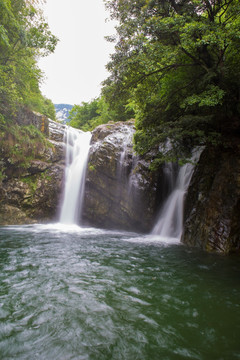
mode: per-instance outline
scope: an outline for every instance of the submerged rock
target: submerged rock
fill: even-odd
[[[83,222],[100,227],[149,232],[153,225],[153,216],[155,209],[156,190],[157,192],[156,180],[150,173],[148,169],[149,165],[149,161],[141,159],[140,157],[136,156],[133,150],[133,135],[135,130],[133,121],[124,122],[110,123],[98,126],[93,132],[92,137],[92,143],[89,156],[85,192],[85,197],[83,215]]]
[[[185,210],[185,226],[182,241],[186,244],[200,247],[208,251],[217,251],[223,253],[240,252],[240,147],[237,138],[234,145],[231,139],[231,146],[214,148],[210,146],[204,150],[197,165],[187,194]]]

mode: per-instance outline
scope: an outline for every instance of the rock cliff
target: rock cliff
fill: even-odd
[[[111,228],[142,232],[150,232],[154,225],[157,209],[169,193],[169,184],[165,183],[164,167],[157,172],[153,173],[149,171],[149,165],[154,154],[149,154],[143,158],[138,156],[134,153],[132,140],[135,130],[133,121],[103,124],[93,130],[87,172],[82,220],[83,224],[105,228]],[[6,133],[0,132],[1,167],[0,172],[0,225],[7,224],[18,224],[53,221],[57,216],[63,184],[65,159],[64,160],[65,146],[63,141],[65,126],[49,120],[38,114],[21,113],[15,126]],[[232,140],[223,147],[207,147],[202,153],[195,169],[185,201],[183,243],[193,246],[197,246],[208,251],[217,251],[223,253],[240,252],[240,147],[238,138]]]
[[[231,145],[215,148],[209,147],[204,150],[197,165],[187,194],[185,210],[185,225],[182,240],[185,244],[200,247],[208,251],[215,251],[223,253],[240,252],[240,150],[239,139],[231,139]]]
[[[100,227],[139,231],[146,232],[150,231],[153,225],[157,188],[157,177],[149,172],[148,166],[150,160],[142,159],[134,154],[132,138],[135,130],[133,121],[126,122],[110,123],[98,126],[93,132],[88,164],[88,168],[86,180],[85,195],[83,218],[84,223]]]
[[[132,138],[135,130],[133,121],[123,123],[110,123],[97,127],[93,132],[88,164],[85,193],[83,218],[83,222],[92,226],[129,230],[135,230],[141,232],[149,232],[153,225],[156,204],[157,188],[157,174],[151,174],[148,168],[151,160],[151,155],[147,160],[134,155]],[[27,112],[20,112],[14,130],[9,132],[2,140],[2,155],[1,164],[5,174],[0,180],[0,224],[19,224],[52,221],[57,218],[58,210],[63,185],[65,158],[64,160],[65,146],[63,141],[65,126],[50,120],[38,114]],[[44,137],[39,136],[39,132],[44,133]],[[27,140],[23,137],[27,134]]]
[[[20,112],[17,118],[16,124],[6,133],[1,137],[1,168],[2,170],[0,182],[0,224],[20,224],[49,221],[55,218],[61,192],[64,169],[64,144],[63,142],[64,126],[48,119],[39,114],[28,112]],[[40,136],[43,132],[46,136]]]

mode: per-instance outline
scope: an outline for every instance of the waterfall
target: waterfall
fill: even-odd
[[[129,196],[129,192],[130,186],[129,184],[130,180],[130,176],[129,172],[132,164],[129,160],[129,156],[132,156],[132,152],[133,136],[134,132],[133,128],[127,126],[123,126],[121,133],[117,134],[118,139],[119,149],[119,155],[117,167],[116,171],[116,175],[118,184],[116,191],[116,197],[117,201],[121,202],[122,197],[124,197],[125,192],[125,196]]]
[[[180,239],[182,234],[183,226],[184,197],[190,183],[194,168],[193,164],[197,162],[204,147],[198,147],[193,151],[191,159],[192,163],[188,163],[183,166],[179,168],[177,179],[175,185],[172,190],[169,196],[163,205],[159,215],[158,220],[152,232],[153,235],[159,235],[163,237],[176,238]],[[168,170],[170,169],[168,165]]]
[[[123,177],[126,176],[125,172],[125,164],[128,154],[129,156],[129,150],[131,153],[132,149],[133,137],[134,130],[128,126],[124,126],[122,130],[121,137],[119,137],[119,141],[121,142],[121,150],[119,160],[119,164],[117,170],[117,176],[119,180],[119,182],[121,182]],[[128,149],[130,148],[131,150]]]
[[[90,147],[91,133],[89,132],[82,132],[76,129],[69,127],[68,126],[65,133],[66,151],[65,183],[62,207],[60,217],[60,222],[66,224],[76,224],[80,222],[84,195],[85,179],[87,164],[88,155]]]
[[[179,238],[180,239],[182,231],[183,221],[183,212],[184,196],[188,188],[191,178],[194,167],[192,164],[186,164],[179,169],[179,171],[175,187],[167,199],[160,212],[159,219],[152,232],[152,234],[159,235],[163,237]]]

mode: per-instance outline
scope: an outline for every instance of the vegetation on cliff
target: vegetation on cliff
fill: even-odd
[[[0,131],[1,153],[2,163],[0,175],[0,182],[6,178],[13,175],[15,176],[20,175],[23,171],[30,166],[31,161],[36,160],[40,160],[44,158],[46,148],[53,146],[47,140],[41,131],[37,129],[34,125],[30,125],[20,126],[16,123],[14,126],[10,126],[7,131]]]
[[[106,0],[105,3],[111,14],[111,17],[119,22],[116,36],[107,40],[116,42],[115,51],[107,67],[111,74],[104,84],[103,94],[114,109],[120,101],[127,108],[134,109],[135,113],[137,130],[135,137],[136,149],[139,153],[143,153],[156,146],[166,147],[166,138],[170,139],[172,146],[165,149],[164,154],[159,153],[159,161],[185,158],[193,146],[200,145],[224,143],[229,137],[239,135],[240,107],[239,103],[240,91],[240,54],[238,50],[240,45],[240,4],[238,0],[167,0],[163,1],[153,0]]]
[[[1,128],[7,122],[13,121],[19,109],[25,107],[29,109],[37,111],[50,117],[54,118],[55,114],[54,106],[51,101],[43,97],[39,89],[39,85],[42,75],[37,65],[37,60],[39,56],[45,56],[54,51],[55,47],[57,43],[57,39],[50,31],[39,6],[40,1],[10,0],[0,0],[0,120]]]
[[[0,166],[0,224],[20,224],[51,220],[55,217],[62,185],[64,170],[64,145],[63,140],[64,126],[48,119],[41,115],[30,112],[26,114],[25,111],[19,120],[20,124],[16,124],[9,127],[7,131],[0,131],[0,149],[1,153]],[[29,122],[30,119],[31,124],[24,125],[25,121]]]
[[[13,166],[16,177],[19,168],[26,168],[31,160],[38,159],[46,143],[44,135],[46,128],[44,118],[37,128],[34,126],[41,118],[34,115],[32,111],[39,112],[51,118],[55,119],[55,108],[51,101],[45,98],[40,92],[39,85],[42,78],[42,74],[37,65],[37,59],[41,56],[45,56],[54,51],[58,39],[51,33],[40,9],[40,1],[36,0],[31,0],[27,1],[23,0],[0,0],[0,139],[1,163],[0,181],[4,180],[11,173]]]

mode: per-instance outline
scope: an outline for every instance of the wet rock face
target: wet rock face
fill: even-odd
[[[1,188],[0,217],[0,224],[4,225],[9,224],[19,224],[49,221],[55,219],[57,210],[57,205],[59,201],[59,191],[61,191],[63,172],[64,170],[62,166],[56,164],[43,171],[36,173],[32,170],[33,174],[29,176],[9,179],[7,182],[4,182]]]
[[[58,212],[58,207],[61,194],[62,185],[64,174],[64,162],[65,146],[63,141],[65,126],[54,122],[45,118],[44,132],[48,135],[48,146],[42,144],[39,146],[38,159],[34,159],[24,166],[10,164],[7,156],[3,157],[2,164],[5,169],[6,176],[0,183],[0,225],[15,224],[19,224],[50,221],[55,219]],[[43,119],[42,115],[33,114],[34,123],[39,121],[38,126],[41,127]],[[23,121],[23,125],[28,124],[27,114],[22,114]],[[21,117],[18,122],[21,126]],[[31,117],[30,124],[33,124]]]
[[[66,127],[66,125],[59,123],[56,122],[50,119],[48,119],[49,133],[49,139],[51,140],[59,143],[62,144],[64,140],[64,135]]]
[[[240,252],[240,147],[237,142],[230,147],[226,148],[208,148],[204,150],[194,173],[186,199],[185,214],[185,227],[182,241],[187,244],[200,247],[209,251],[217,251],[223,253]]]
[[[26,108],[22,108],[18,110],[18,111],[15,119],[17,124],[21,126],[26,125],[33,125],[39,130],[47,136],[49,136],[49,120],[47,117],[36,112],[34,112]]]
[[[134,154],[133,145],[134,123],[130,121],[128,122],[110,123],[98,126],[93,132],[91,149],[89,156],[85,192],[85,198],[83,210],[83,221],[88,224],[100,227],[120,229],[146,232],[150,231],[153,225],[153,214],[155,209],[156,187],[156,179],[151,176],[148,169],[149,163],[138,157]]]

